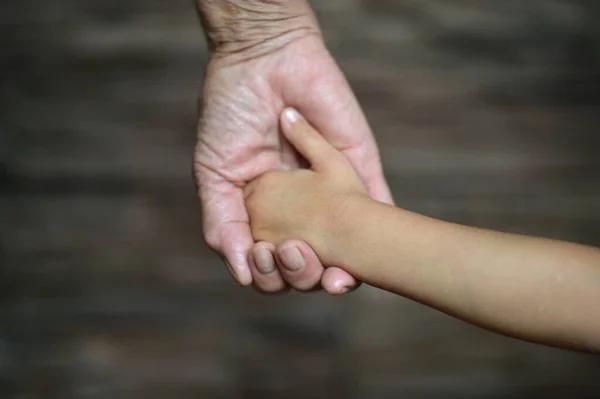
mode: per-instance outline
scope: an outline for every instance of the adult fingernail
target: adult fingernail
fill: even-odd
[[[285,268],[291,271],[297,271],[306,266],[306,262],[300,251],[297,247],[293,246],[282,249],[280,255],[280,259],[283,264]]]
[[[271,252],[265,249],[258,249],[254,254],[254,259],[255,265],[259,272],[263,274],[269,274],[273,273],[276,269],[275,263]]]
[[[295,109],[291,108],[289,108],[284,111],[284,116],[290,124],[293,124],[302,119],[303,119],[302,115]]]
[[[344,285],[344,281],[339,280],[335,282],[334,281],[332,290],[328,291],[330,295],[342,295],[347,293],[351,291],[352,290],[352,286],[350,286]]]
[[[347,293],[350,292],[351,288],[349,287],[344,286],[340,288],[338,292],[339,295],[342,295]]]

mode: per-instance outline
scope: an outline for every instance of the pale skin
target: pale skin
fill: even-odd
[[[496,332],[537,343],[580,351],[600,353],[600,249],[564,242],[503,233],[464,226],[433,219],[372,200],[359,177],[345,157],[331,145],[295,110],[286,109],[280,122],[286,137],[310,163],[310,169],[287,172],[268,172],[247,185],[244,190],[254,238],[277,244],[293,238],[302,239],[311,246],[324,264],[341,268],[366,283],[419,302],[466,321]]]
[[[246,183],[270,170],[291,170],[304,166],[304,161],[281,135],[279,129],[279,115],[287,105],[300,109],[331,144],[342,152],[368,188],[369,195],[376,200],[388,203],[393,202],[383,174],[376,144],[368,124],[346,80],[324,45],[317,22],[307,1],[303,0],[195,0],[208,41],[211,54],[201,101],[201,113],[198,125],[198,140],[194,160],[194,172],[203,211],[204,238],[208,245],[222,256],[237,282],[243,286],[252,285],[261,292],[281,292],[291,287],[303,291],[323,287],[328,293],[339,294],[355,289],[360,282],[341,268],[332,267],[325,269],[314,252],[306,242],[295,239],[277,243],[265,242],[256,243],[252,236],[243,196],[243,188]]]

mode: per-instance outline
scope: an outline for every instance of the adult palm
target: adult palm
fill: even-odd
[[[285,288],[282,276],[296,287],[309,288],[323,275],[321,282],[324,288],[331,292],[340,292],[340,283],[349,289],[357,283],[350,275],[332,266],[323,273],[323,267],[307,244],[300,242],[294,243],[309,260],[307,272],[296,276],[277,271],[265,274],[258,272],[253,262],[248,263],[248,254],[254,244],[250,231],[242,190],[246,183],[270,170],[304,167],[305,163],[295,150],[280,134],[279,121],[280,114],[285,107],[293,107],[299,110],[324,137],[345,155],[361,177],[372,197],[383,202],[393,202],[383,175],[376,144],[361,110],[347,82],[317,34],[307,34],[270,53],[251,59],[230,63],[227,58],[213,57],[208,67],[203,94],[194,169],[203,209],[204,237],[208,245],[222,255],[240,284],[249,285],[253,280],[260,290],[275,291]],[[281,270],[284,260],[278,260]]]

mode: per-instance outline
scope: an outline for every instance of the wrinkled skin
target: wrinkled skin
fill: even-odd
[[[308,290],[321,284],[329,293],[343,293],[356,287],[358,283],[352,276],[335,267],[325,269],[309,246],[301,241],[289,241],[276,247],[269,243],[254,243],[244,202],[243,189],[248,182],[268,171],[293,169],[306,166],[305,162],[279,132],[279,115],[286,106],[296,107],[319,132],[347,158],[365,184],[370,196],[381,201],[391,203],[392,199],[383,176],[377,148],[368,125],[356,100],[342,74],[324,46],[321,38],[315,34],[308,34],[267,55],[229,65],[224,59],[213,59],[209,65],[203,94],[202,113],[199,124],[194,170],[203,210],[204,236],[208,245],[224,257],[238,283],[249,286],[252,282],[259,291],[274,292],[285,290],[288,284],[297,289]],[[291,271],[285,268],[286,260],[281,254],[284,248],[297,247],[307,262],[301,270]],[[255,254],[258,249],[265,249],[274,256],[278,267],[266,274],[258,272]]]

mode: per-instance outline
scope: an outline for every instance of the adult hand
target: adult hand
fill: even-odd
[[[306,243],[295,240],[286,242],[276,247],[269,243],[253,243],[242,191],[246,183],[270,170],[287,170],[305,166],[304,160],[280,134],[279,115],[286,106],[297,108],[333,146],[342,152],[364,182],[371,197],[391,204],[392,198],[383,176],[377,148],[369,127],[355,98],[343,75],[324,46],[316,21],[307,3],[300,0],[274,1],[198,0],[199,9],[211,49],[211,60],[208,66],[203,93],[194,168],[199,194],[203,207],[204,236],[208,245],[223,256],[233,275],[242,286],[253,283],[260,291],[273,292],[284,290],[288,284],[299,290],[308,290],[320,284],[329,293],[343,293],[355,288],[359,282],[339,268],[332,267],[325,270],[316,255]]]

